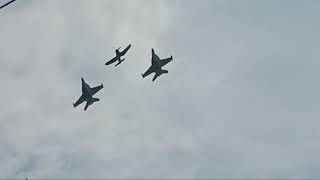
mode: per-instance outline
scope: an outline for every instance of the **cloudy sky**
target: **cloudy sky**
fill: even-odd
[[[31,0],[25,1],[19,0],[0,11],[0,97],[1,101],[0,116],[0,178],[107,178],[320,178],[320,130],[320,60],[320,26],[319,15],[320,0],[267,0],[263,1],[249,0],[234,1],[230,0],[166,0]],[[104,83],[104,89],[95,95],[100,101],[83,112],[83,105],[75,109],[71,105],[81,96],[81,76],[92,86]],[[141,74],[151,65],[151,47],[163,58],[173,55],[174,60],[165,67],[169,72],[152,82],[152,76],[142,80]],[[126,61],[116,68],[103,66],[105,62],[113,57],[115,48],[133,43],[126,57]],[[3,5],[8,0],[0,0]]]

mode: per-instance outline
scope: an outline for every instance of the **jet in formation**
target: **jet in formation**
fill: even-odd
[[[115,67],[122,63],[125,59],[126,58],[121,59],[121,57],[125,55],[130,48],[131,46],[131,44],[129,44],[124,50],[120,52],[120,48],[122,47],[119,47],[119,48],[115,50],[116,54],[116,56],[107,62],[106,61],[105,65],[109,65],[117,61],[119,62],[115,65]]]
[[[81,78],[82,82],[82,94],[78,100],[74,103],[73,104],[74,108],[76,107],[85,101],[86,101],[86,104],[84,109],[86,112],[86,110],[89,106],[95,102],[99,101],[99,98],[94,98],[93,95],[95,94],[103,88],[103,84],[102,84],[99,86],[91,88],[84,80],[85,79]]]
[[[168,63],[173,60],[172,56],[168,58],[162,59],[161,60],[157,54],[156,55],[153,48],[152,51],[151,65],[148,70],[144,73],[142,75],[143,79],[144,78],[152,73],[156,73],[155,74],[152,80],[153,81],[155,81],[160,75],[168,73],[168,71],[164,69],[161,68]]]

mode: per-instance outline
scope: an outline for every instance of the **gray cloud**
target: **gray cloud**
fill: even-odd
[[[320,176],[315,170],[319,163],[317,153],[320,147],[317,141],[319,134],[317,130],[319,111],[319,86],[317,82],[319,64],[317,51],[318,43],[316,33],[320,26],[316,18],[318,2],[280,1],[257,2],[249,1],[87,1],[82,0],[56,1],[39,1],[34,0],[15,3],[0,13],[1,28],[0,33],[0,79],[3,85],[0,90],[3,105],[0,111],[0,178],[19,178],[27,176],[31,178],[261,178],[316,178]],[[95,96],[103,100],[83,112],[82,107],[73,110],[72,104],[80,95],[80,79],[82,75],[92,86],[104,82],[105,88]],[[161,77],[153,84],[150,79],[142,79],[140,74],[149,66],[152,46],[161,57],[173,55],[174,61],[167,66],[169,74]],[[133,42],[132,50],[128,54],[126,62],[117,68],[105,67],[104,63],[114,55],[114,47],[123,46]]]

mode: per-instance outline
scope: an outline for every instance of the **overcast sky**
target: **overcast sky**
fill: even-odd
[[[1,101],[0,116],[0,178],[107,178],[320,178],[320,141],[320,81],[320,26],[319,15],[320,0],[266,0],[262,1],[250,0],[201,0],[144,0],[18,0],[0,11],[0,97]],[[92,86],[103,84],[105,88],[94,96],[101,100],[83,111],[83,104],[75,109],[72,105],[81,95],[81,76]],[[141,74],[151,65],[151,47],[162,58],[173,56],[173,61],[164,67],[169,73],[159,77],[154,83],[151,76],[142,80]],[[124,47],[130,43],[132,47],[126,56],[126,61],[116,68],[103,64],[115,55],[114,50],[119,46]],[[8,0],[0,0],[3,5]]]

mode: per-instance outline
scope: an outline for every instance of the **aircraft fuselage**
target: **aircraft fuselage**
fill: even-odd
[[[154,68],[154,72],[159,75],[161,74],[162,70],[162,66],[161,66],[159,57],[155,55],[154,54],[152,58],[153,58],[154,65],[153,63]]]
[[[116,56],[118,61],[120,61],[121,57],[121,55],[119,49],[118,49],[114,52],[116,52]]]
[[[116,58],[118,62],[118,64],[116,64],[116,66],[120,64],[124,59],[121,59],[121,57],[122,57],[120,52],[118,48],[116,51]]]
[[[90,87],[86,82],[83,87],[83,93],[86,98],[87,102],[89,102],[91,105],[93,101],[93,96],[92,98],[93,95],[91,91],[91,88]]]

